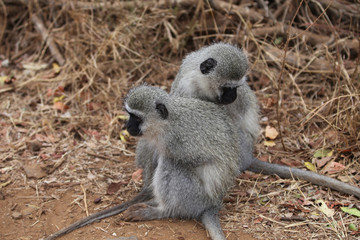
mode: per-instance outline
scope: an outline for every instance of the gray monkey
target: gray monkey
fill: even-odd
[[[183,61],[178,74],[172,86],[170,95],[192,98],[198,98],[207,101],[217,103],[221,108],[225,108],[230,116],[238,127],[237,132],[243,137],[243,142],[241,147],[251,153],[259,132],[259,108],[254,93],[249,87],[246,82],[246,74],[248,67],[247,57],[242,50],[237,47],[230,44],[222,43],[216,43],[189,54]],[[131,200],[113,207],[93,214],[55,233],[45,240],[50,240],[60,236],[96,221],[102,219],[119,214],[125,210],[131,205],[152,199],[153,195],[150,187],[157,164],[158,157],[156,151],[144,140],[140,138],[136,150],[136,160],[137,166],[144,169],[143,173],[144,185],[139,193]],[[239,171],[249,170],[258,173],[278,175],[283,178],[296,178],[308,181],[314,184],[328,187],[347,194],[354,195],[360,198],[360,189],[356,187],[322,175],[311,172],[261,161],[249,154],[249,157],[243,158]]]
[[[227,43],[216,43],[189,54],[184,60],[173,84],[171,90],[172,95],[202,99],[220,104],[225,104],[228,114],[234,121],[240,133],[242,132],[249,138],[245,141],[251,152],[254,145],[250,143],[256,141],[259,131],[259,109],[256,98],[253,92],[247,84],[245,75],[248,67],[247,57],[240,48]],[[344,193],[354,195],[360,198],[360,188],[336,180],[316,173],[299,169],[261,161],[254,157],[250,157],[243,160],[240,171],[247,170],[258,173],[277,175],[284,178],[295,178],[305,180],[314,184],[331,188]]]
[[[186,56],[172,85],[170,95],[191,98],[195,98],[221,105],[225,108],[237,127],[239,134],[244,135],[243,143],[252,153],[253,145],[256,141],[260,131],[259,118],[259,107],[255,95],[246,82],[246,74],[248,70],[248,62],[247,57],[241,49],[233,45],[225,43],[216,43],[193,52]],[[136,149],[136,162],[137,166],[143,169],[144,176],[144,188],[146,188],[152,176],[157,164],[156,160],[157,158],[154,149],[140,139]],[[248,161],[244,160],[238,172],[241,172],[249,167],[252,162],[252,157]]]
[[[130,91],[126,99],[125,107],[130,116],[127,126],[128,132],[132,135],[137,136],[156,152],[157,164],[150,186],[152,190],[154,198],[150,201],[134,205],[128,208],[124,214],[125,219],[133,221],[169,218],[196,219],[201,220],[211,237],[216,240],[226,239],[221,229],[218,214],[224,194],[233,183],[238,173],[239,159],[251,157],[251,153],[241,147],[244,137],[236,133],[236,127],[229,117],[225,108],[216,104],[192,98],[184,98],[171,96],[159,88],[144,86],[140,86]]]
[[[255,95],[246,82],[246,74],[248,70],[248,60],[246,54],[239,48],[233,45],[226,43],[217,43],[202,48],[187,55],[184,59],[177,75],[172,85],[170,94],[176,96],[196,98],[226,106],[228,114],[234,121],[237,126],[246,134],[248,140],[255,143],[260,132],[259,119],[259,107]]]

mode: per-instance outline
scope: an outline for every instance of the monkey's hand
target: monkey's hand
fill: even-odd
[[[137,182],[136,183],[140,182],[143,176],[142,177],[143,170],[144,169],[140,168],[138,169],[134,172],[132,173],[132,177],[131,177],[133,181]]]

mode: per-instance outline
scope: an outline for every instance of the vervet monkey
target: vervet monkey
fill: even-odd
[[[187,55],[184,59],[177,75],[172,85],[170,94],[176,96],[196,98],[226,106],[228,113],[238,127],[246,134],[248,139],[254,143],[256,141],[260,131],[259,118],[259,107],[255,95],[246,82],[246,74],[248,70],[248,60],[246,54],[239,48],[233,45],[225,43],[217,43],[202,48]]]
[[[353,195],[360,198],[360,188],[350,185],[328,177],[311,172],[295,168],[264,162],[259,160],[251,155],[253,147],[253,143],[256,139],[259,131],[258,114],[258,107],[254,93],[249,87],[245,81],[245,76],[248,66],[247,59],[241,49],[229,44],[217,43],[194,52],[188,55],[184,60],[171,90],[171,95],[177,95],[201,99],[219,104],[221,108],[225,107],[228,113],[235,122],[239,129],[237,130],[243,139],[242,148],[249,152],[248,157],[244,157],[242,164],[239,168],[239,172],[249,170],[258,173],[269,174],[274,174],[284,178],[297,178],[310,182],[314,184],[328,187],[347,194]],[[156,152],[148,142],[140,138],[136,152],[136,161],[138,166],[144,169],[143,173],[144,185],[142,189],[133,199],[129,201],[91,215],[50,236],[47,240],[54,239],[67,233],[98,220],[119,214],[130,206],[137,203],[146,201],[153,198],[152,192],[150,187],[157,164],[158,157]],[[219,55],[224,61],[229,62],[228,66],[232,66],[230,70],[222,64],[219,64]],[[219,65],[232,72],[238,71],[238,73],[228,73],[224,70],[220,70]],[[187,68],[191,73],[186,73]],[[197,55],[196,52],[203,52]],[[212,61],[216,59],[216,64]],[[236,83],[235,77],[239,81]],[[215,83],[218,78],[218,84]],[[228,88],[225,86],[233,86]]]
[[[238,133],[236,127],[228,116],[225,108],[212,103],[190,98],[172,97],[160,88],[141,86],[130,91],[126,99],[125,107],[130,117],[126,126],[129,133],[134,136],[140,136],[141,140],[154,150],[157,164],[150,183],[142,190],[149,192],[137,195],[137,201],[142,203],[132,205],[125,214],[127,220],[147,220],[165,218],[197,219],[202,221],[212,239],[226,239],[221,229],[218,214],[224,194],[233,183],[239,172],[240,160],[251,157],[252,153],[241,147],[244,136]],[[134,199],[127,203],[96,213],[93,219],[87,218],[47,238],[53,239],[96,220],[118,213],[120,209],[134,203]],[[145,199],[150,196],[151,200],[138,201],[141,196]]]
[[[224,107],[213,103],[191,98],[172,97],[158,87],[140,86],[130,91],[126,99],[125,107],[130,116],[127,126],[128,131],[131,135],[138,136],[156,151],[157,164],[150,187],[153,191],[154,198],[147,202],[131,206],[124,214],[126,220],[149,220],[167,218],[196,219],[201,220],[213,240],[226,239],[221,229],[218,214],[222,200],[226,192],[233,183],[238,173],[238,167],[246,154],[252,155],[241,148],[243,139],[237,132],[236,128]]]
[[[253,150],[253,145],[256,141],[260,131],[259,118],[259,107],[255,95],[246,82],[246,74],[248,70],[248,60],[246,54],[239,48],[233,45],[225,43],[217,43],[193,52],[185,57],[171,88],[170,95],[199,99],[215,103],[221,105],[226,108],[228,114],[232,119],[240,132],[245,135],[244,140],[250,152]],[[141,140],[139,140],[136,152],[136,162],[137,166],[143,169],[144,181],[144,188],[150,181],[146,178],[151,178],[156,167],[156,159],[154,150]],[[248,166],[253,162],[250,158],[246,164],[241,167]]]
[[[220,104],[225,104],[228,114],[234,121],[239,130],[244,133],[248,137],[247,144],[251,152],[253,147],[251,143],[256,141],[260,129],[259,122],[259,109],[256,98],[253,92],[246,83],[246,74],[248,67],[248,62],[246,56],[241,49],[233,45],[225,43],[217,43],[202,48],[187,55],[183,61],[178,74],[172,86],[170,94],[178,96],[196,98]],[[312,172],[271,163],[261,161],[254,157],[244,159],[242,163],[247,168],[240,167],[240,171],[245,170],[249,170],[257,173],[272,174],[285,178],[295,178],[305,180],[314,184],[328,187],[344,193],[354,195],[360,198],[360,188]]]

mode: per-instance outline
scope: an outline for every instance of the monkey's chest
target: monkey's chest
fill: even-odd
[[[168,213],[169,217],[191,218],[198,217],[210,203],[209,199],[204,186],[200,178],[194,172],[187,169],[183,169],[176,165],[173,165],[169,162],[159,157],[158,165],[154,174],[153,183],[154,195],[160,207],[164,209]]]

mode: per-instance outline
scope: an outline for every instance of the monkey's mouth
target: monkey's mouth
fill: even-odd
[[[218,98],[218,102],[221,104],[228,104],[232,103],[236,100],[237,96],[237,87],[222,87],[222,93]]]
[[[127,129],[127,130],[131,136],[142,136],[143,135],[142,131],[138,129],[128,128]]]

